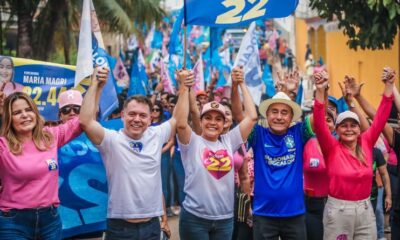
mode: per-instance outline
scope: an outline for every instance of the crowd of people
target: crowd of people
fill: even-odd
[[[261,102],[257,110],[245,82],[244,67],[234,67],[231,73],[232,85],[230,96],[218,95],[211,83],[206,91],[193,89],[195,82],[194,71],[185,69],[177,70],[176,75],[179,88],[176,95],[163,92],[163,85],[158,82],[151,96],[135,95],[127,97],[121,104],[120,113],[115,112],[113,117],[120,117],[124,127],[118,131],[104,128],[96,119],[100,97],[110,70],[98,67],[92,76],[90,86],[83,99],[79,91],[69,90],[61,94],[59,100],[59,122],[46,122],[29,96],[19,91],[11,93],[0,91],[1,118],[0,147],[0,239],[61,239],[61,220],[58,211],[58,172],[59,166],[57,150],[83,132],[100,151],[106,171],[108,186],[108,201],[106,239],[160,239],[161,232],[169,237],[168,215],[179,214],[179,239],[380,239],[384,238],[382,219],[384,212],[390,214],[392,239],[399,239],[399,207],[398,162],[400,147],[398,125],[392,126],[387,123],[393,104],[400,111],[400,94],[395,86],[396,74],[390,67],[383,70],[381,80],[384,89],[381,102],[377,110],[361,95],[362,86],[351,76],[346,76],[341,84],[343,96],[350,110],[340,112],[333,96],[328,96],[329,78],[325,70],[315,71],[312,77],[315,88],[315,99],[312,111],[306,116],[294,100],[300,76],[297,72],[286,76],[277,82],[277,95]]]
[[[106,170],[108,185],[108,202],[106,239],[160,239],[160,234],[171,235],[167,218],[179,214],[179,236],[183,239],[384,239],[384,214],[389,215],[392,239],[399,239],[399,164],[400,144],[398,127],[387,123],[393,100],[396,109],[400,109],[400,96],[394,84],[396,76],[392,69],[385,67],[381,79],[385,87],[381,104],[377,111],[361,94],[362,86],[352,77],[346,76],[342,84],[343,99],[350,110],[345,112],[334,97],[328,95],[328,75],[321,59],[315,63],[309,45],[306,52],[305,72],[302,76],[294,65],[294,56],[286,41],[269,20],[256,27],[262,69],[277,73],[276,95],[260,103],[257,110],[245,83],[244,67],[234,67],[231,72],[232,84],[229,94],[224,87],[217,87],[220,76],[225,74],[214,68],[205,90],[195,90],[194,71],[182,69],[175,72],[178,85],[176,94],[165,91],[159,64],[166,55],[172,23],[164,23],[159,30],[163,37],[159,44],[161,60],[146,64],[149,96],[135,95],[127,97],[127,88],[119,96],[119,107],[109,118],[121,118],[124,126],[119,132],[105,128],[96,121],[99,99],[108,75],[109,69],[97,68],[92,77],[91,85],[84,98],[79,91],[69,90],[59,95],[59,121],[45,121],[32,99],[22,92],[23,86],[13,81],[14,75],[12,58],[0,56],[0,239],[62,239],[58,191],[58,149],[82,133],[86,133],[91,142],[99,149]],[[225,65],[232,67],[237,52],[228,34],[222,34],[223,40],[218,50]],[[191,65],[195,64],[202,51],[196,43],[204,33],[204,29],[195,26],[190,33],[189,49]],[[308,103],[311,111],[304,112],[296,100],[301,76],[308,90],[314,91],[314,99]],[[128,52],[125,64],[129,71],[138,46]],[[287,72],[280,74],[276,65]],[[101,231],[91,236],[104,235]]]

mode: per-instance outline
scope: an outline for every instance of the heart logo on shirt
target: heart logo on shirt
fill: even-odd
[[[206,148],[203,151],[202,160],[205,167],[214,178],[219,179],[226,175],[232,168],[232,163],[231,158],[228,154],[227,150],[219,150],[215,152],[212,151]]]
[[[129,142],[129,145],[132,150],[137,153],[141,152],[143,148],[143,144],[140,142],[136,142],[133,141]]]

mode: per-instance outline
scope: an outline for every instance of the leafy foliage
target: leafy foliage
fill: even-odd
[[[320,17],[330,20],[338,19],[339,23],[339,28],[343,28],[345,33],[349,38],[348,44],[350,48],[357,50],[359,46],[362,49],[388,49],[392,46],[400,25],[400,5],[399,0],[314,0],[310,0],[310,7],[317,10]]]
[[[18,49],[27,49],[24,51],[19,51],[18,56],[23,57],[30,57],[34,56],[36,59],[47,60],[54,50],[61,45],[66,49],[64,54],[69,55],[69,48],[73,45],[74,33],[79,27],[80,17],[82,6],[82,0],[47,0],[39,15],[36,22],[33,22],[33,17],[38,7],[40,0],[0,0],[2,4],[7,4],[10,8],[11,12],[11,16],[18,16],[19,21],[23,16],[25,20],[22,24],[18,23],[18,39],[24,39],[18,42]],[[128,35],[131,33],[140,33],[143,25],[150,26],[153,21],[157,22],[161,20],[165,13],[159,5],[159,0],[93,0],[97,15],[102,26],[102,31],[109,31],[121,33]],[[63,42],[55,42],[54,39],[55,34],[63,35]],[[66,63],[70,62],[70,57],[66,56]]]

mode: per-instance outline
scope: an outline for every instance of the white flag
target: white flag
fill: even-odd
[[[75,79],[74,86],[76,86],[84,79],[92,74],[94,69],[93,67],[92,48],[92,39],[91,14],[92,0],[84,0],[83,3],[79,39],[78,52],[76,68]]]
[[[196,91],[200,90],[204,90],[205,86],[204,75],[203,68],[203,64],[202,55],[200,52],[199,57],[199,58],[195,65],[193,69],[195,77],[195,81],[194,90]]]
[[[94,65],[101,67],[110,68],[107,58],[108,54],[105,50],[99,24],[92,0],[83,0],[83,4],[81,24],[79,39],[78,54],[74,85],[78,86],[82,80],[93,74],[94,69]],[[104,120],[111,112],[119,106],[112,73],[110,71],[109,75],[109,79],[106,83],[105,88],[106,90],[102,92],[100,99],[100,119]]]
[[[249,26],[248,30],[243,38],[240,46],[239,51],[235,60],[234,66],[243,66],[245,73],[245,82],[249,90],[255,104],[259,105],[263,89],[262,74],[260,63],[255,25],[255,21]]]

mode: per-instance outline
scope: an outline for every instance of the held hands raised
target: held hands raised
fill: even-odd
[[[180,86],[184,86],[188,88],[190,88],[194,86],[195,82],[195,78],[193,70],[181,69],[177,71],[177,75],[178,81],[180,85]]]
[[[386,84],[394,84],[396,78],[396,74],[394,70],[393,69],[389,67],[385,67],[383,70],[382,77],[381,77],[383,82]]]
[[[96,67],[93,73],[92,78],[92,82],[96,82],[98,85],[103,86],[104,86],[108,78],[108,75],[110,70],[108,68],[104,67]]]
[[[231,75],[232,79],[232,83],[238,85],[244,82],[244,73],[243,66],[239,66],[234,68],[233,69]]]
[[[322,72],[315,73],[313,76],[314,83],[317,89],[317,90],[324,91],[328,88],[328,75],[326,71],[322,71]]]

